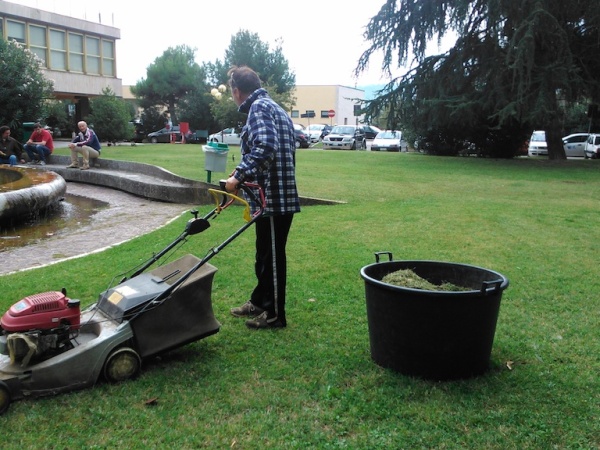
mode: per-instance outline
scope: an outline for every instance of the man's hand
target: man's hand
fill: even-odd
[[[226,180],[226,183],[225,188],[227,192],[233,192],[237,191],[239,183],[240,183],[233,175]]]

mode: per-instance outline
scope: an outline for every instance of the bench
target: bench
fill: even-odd
[[[101,166],[99,162],[100,157],[96,157],[98,158],[90,158],[89,163],[90,167],[93,167],[100,168]],[[61,158],[56,158],[60,155],[56,155],[50,154],[45,158],[47,164],[54,164],[53,160],[59,159]],[[25,161],[27,162],[31,161],[30,160],[28,156],[24,151],[22,156]],[[79,163],[80,166],[83,165],[81,161]],[[81,157],[79,157],[79,160],[81,160]],[[69,160],[70,162],[70,158],[69,156]]]
[[[197,143],[206,142],[208,137],[208,130],[196,130],[195,132],[191,134],[191,137],[188,142],[191,143]]]

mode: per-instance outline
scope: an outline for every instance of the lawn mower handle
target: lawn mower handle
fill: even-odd
[[[240,189],[247,194],[250,198],[258,207],[261,211],[265,209],[266,203],[264,196],[264,192],[261,186],[258,183],[242,182],[236,186],[236,189]],[[221,191],[227,192],[226,187],[227,180],[221,179],[219,183]],[[225,195],[220,206],[225,207],[226,200]],[[255,190],[258,190],[259,194],[257,197]]]
[[[222,250],[260,218],[264,212],[266,204],[262,188],[258,184],[252,183],[241,183],[238,187],[248,194],[251,198],[257,204],[259,208],[252,216],[248,217],[246,223],[220,244],[210,250],[207,255],[198,262],[177,280],[174,284],[157,296],[135,315],[131,320],[141,314],[146,310],[158,306],[166,299],[194,273]],[[224,198],[218,206],[202,218],[193,219],[189,222],[203,220],[218,214],[221,210],[227,207],[240,197],[234,195],[223,190],[219,193],[222,193]],[[258,190],[259,196],[254,192],[254,189]],[[152,264],[155,259],[145,267],[147,267]],[[168,248],[173,247],[172,243]],[[247,204],[245,200],[241,201]]]
[[[221,190],[208,189],[215,198],[217,194],[221,194],[220,204],[217,199],[217,206],[204,216],[199,218],[197,209],[190,212],[195,216],[187,222],[185,230],[172,242],[162,250],[153,256],[137,270],[131,275],[122,279],[121,283],[142,273],[146,270],[178,244],[183,241],[189,236],[199,233],[210,227],[209,219],[213,218],[226,208],[238,200],[246,204],[249,209],[246,201],[232,194],[228,193],[225,189],[225,180],[221,180],[220,183]],[[257,183],[240,183],[237,187],[245,192],[258,207],[258,210],[251,216],[245,217],[247,223],[224,243],[217,248],[225,246],[252,224],[257,219],[264,213],[266,203],[263,190]],[[254,190],[258,190],[258,197],[257,195]]]

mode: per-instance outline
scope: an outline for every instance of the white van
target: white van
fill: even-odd
[[[600,157],[600,134],[590,134],[586,142],[584,150],[584,156],[587,160],[587,158],[591,158],[595,159]]]
[[[529,142],[528,149],[528,156],[548,155],[548,149],[546,139],[545,131],[533,131],[532,135]]]

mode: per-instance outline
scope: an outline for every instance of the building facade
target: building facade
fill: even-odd
[[[339,85],[300,85],[295,88],[294,95],[296,98],[296,105],[290,113],[292,120],[296,123],[306,126],[312,123],[319,123],[329,125],[343,125],[356,124],[360,122],[365,118],[361,115],[355,116],[355,105],[359,105],[361,100],[365,99],[365,93],[363,90]],[[314,117],[309,117],[311,112],[314,113]],[[330,116],[332,111],[333,117]]]
[[[0,0],[0,37],[18,42],[35,54],[41,60],[45,77],[53,81],[55,99],[70,101],[69,110],[75,121],[83,120],[90,113],[89,100],[102,94],[103,89],[110,88],[116,96],[134,102],[129,86],[123,86],[117,75],[117,65],[116,42],[120,37],[120,29],[98,23],[41,10]],[[320,123],[332,125],[341,124],[356,124],[363,120],[364,116],[355,116],[355,106],[365,98],[365,92],[360,89],[338,85],[301,85],[295,87],[296,106],[289,113],[294,122],[300,124]]]
[[[54,94],[57,99],[70,101],[73,106],[72,110],[77,121],[89,114],[89,99],[101,94],[104,88],[109,87],[118,97],[122,97],[122,80],[117,77],[116,65],[116,41],[121,38],[119,29],[97,23],[53,13],[0,0],[0,36],[5,39],[19,42],[36,55],[42,62],[44,76],[54,82]]]

